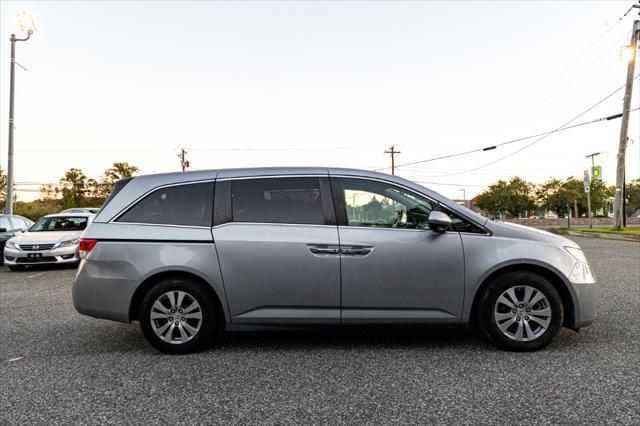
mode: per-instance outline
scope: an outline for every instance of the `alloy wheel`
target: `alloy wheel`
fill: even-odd
[[[494,321],[499,330],[506,336],[511,339],[518,341],[531,341],[536,339],[545,333],[551,322],[552,311],[548,300],[544,293],[534,287],[523,285],[518,285],[510,288],[503,292],[496,302],[494,308]]]
[[[159,296],[154,302],[150,311],[150,322],[153,330],[158,337],[166,342],[173,344],[181,344],[190,340],[196,336],[202,325],[202,317],[203,313],[200,305],[196,299],[188,293],[183,291],[169,291]]]

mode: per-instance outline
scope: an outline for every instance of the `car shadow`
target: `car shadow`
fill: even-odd
[[[1,269],[4,265],[4,270],[9,273],[17,273],[15,274],[27,273],[35,271],[57,270],[74,269],[78,269],[78,263],[71,263],[69,264],[52,264],[30,265],[21,265],[23,268],[19,270],[10,270],[6,264],[0,265]]]
[[[477,351],[491,353],[504,351],[484,341],[477,332],[466,329],[434,329],[426,327],[404,328],[374,327],[360,327],[296,329],[289,330],[227,331],[204,353],[231,353],[239,351],[252,351],[285,353],[289,352],[335,350],[403,350],[448,352],[452,350]],[[147,343],[138,324],[130,325],[105,321],[100,321],[89,326],[85,323],[82,327],[68,323],[69,330],[57,330],[56,334],[70,337],[62,344],[56,339],[40,341],[36,356],[51,354],[62,355],[87,355],[111,353],[135,353],[163,355]],[[551,346],[561,350],[570,349],[582,341],[570,330],[563,330]]]
[[[215,344],[213,349],[257,349],[264,350],[275,349],[280,350],[321,349],[325,348],[338,349],[405,349],[436,348],[473,347],[487,349],[492,349],[475,332],[463,329],[436,329],[420,327],[413,328],[381,327],[366,327],[326,328],[298,330],[268,331],[231,331],[225,333],[219,343]]]
[[[331,349],[335,350],[372,349],[436,349],[449,350],[453,348],[494,351],[498,349],[488,344],[476,333],[470,330],[457,328],[453,329],[379,327],[351,327],[339,328],[320,328],[277,330],[225,331],[207,352],[247,350],[274,351],[280,352]],[[138,324],[132,325],[119,324],[109,325],[103,329],[94,328],[90,335],[82,334],[93,343],[82,345],[86,349],[91,346],[96,352],[109,351],[142,351],[160,354],[146,342]]]

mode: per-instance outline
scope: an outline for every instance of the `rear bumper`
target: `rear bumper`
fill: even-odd
[[[3,256],[4,263],[7,265],[30,265],[53,264],[69,264],[78,263],[80,260],[78,252],[78,245],[43,251],[24,251],[11,248],[5,246]],[[37,254],[37,258],[29,257]]]
[[[124,262],[105,262],[86,260],[81,261],[72,288],[72,298],[74,307],[79,313],[93,317],[128,323],[130,322],[129,313],[130,306],[133,295],[139,283],[139,278],[131,264]]]

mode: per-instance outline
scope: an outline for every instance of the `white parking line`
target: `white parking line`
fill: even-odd
[[[40,272],[42,273],[34,274],[26,277],[29,278],[34,278],[45,274],[45,272]]]

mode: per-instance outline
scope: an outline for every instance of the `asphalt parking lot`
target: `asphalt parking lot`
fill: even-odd
[[[550,348],[534,353],[508,353],[493,348],[468,331],[333,330],[294,332],[237,332],[228,335],[223,343],[208,352],[185,356],[169,356],[158,353],[145,343],[139,327],[83,317],[74,311],[69,295],[74,269],[34,270],[14,273],[0,266],[0,424],[47,423],[233,423],[237,424],[346,423],[481,423],[485,424],[524,423],[640,423],[640,243],[575,238],[586,251],[599,281],[601,297],[597,322],[578,333],[564,329]]]

